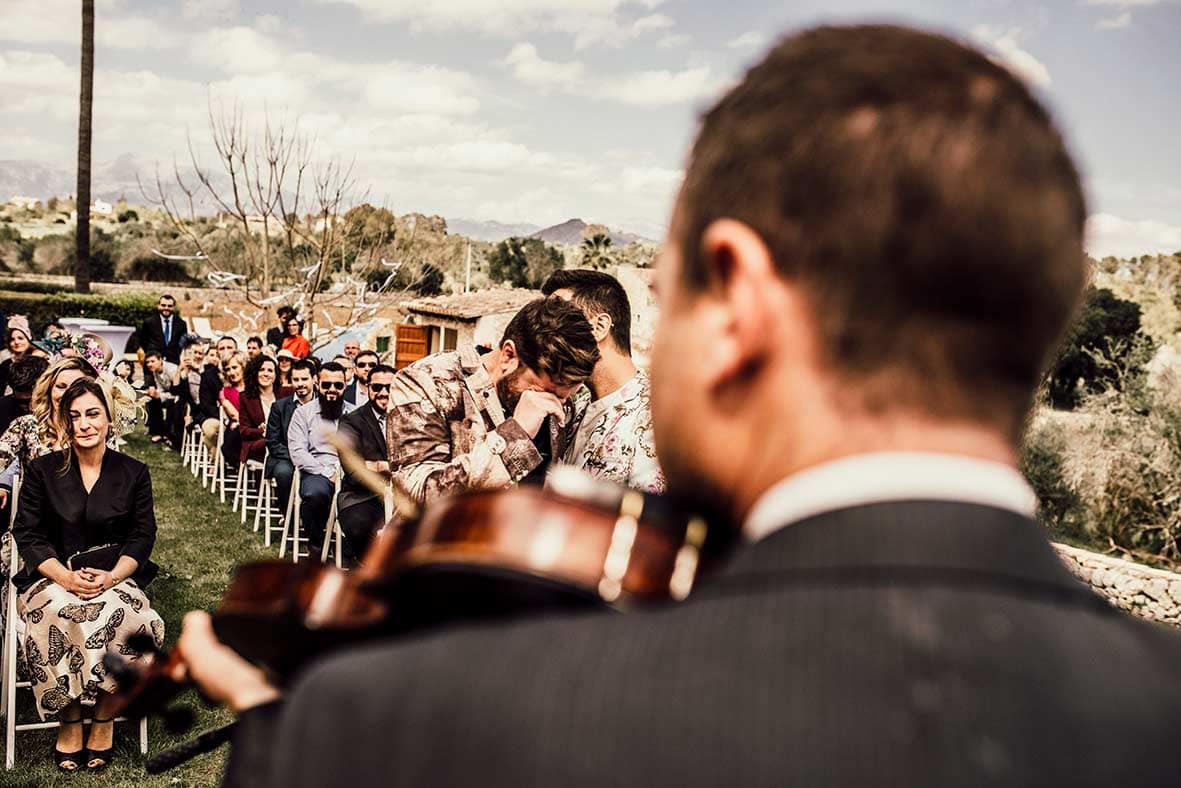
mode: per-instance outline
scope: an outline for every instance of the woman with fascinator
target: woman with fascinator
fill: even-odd
[[[39,716],[56,714],[61,722],[53,755],[62,771],[101,770],[111,762],[114,728],[109,692],[116,687],[101,662],[109,647],[135,658],[138,654],[127,641],[137,634],[151,637],[158,646],[163,642],[164,625],[142,590],[158,570],[150,559],[156,533],[152,489],[148,466],[108,446],[126,419],[115,379],[96,380],[81,375],[62,393],[56,411],[61,447],[27,463],[13,535],[25,567],[12,579],[18,594],[16,607],[26,626],[25,655]],[[95,701],[90,735],[83,737],[82,701]]]

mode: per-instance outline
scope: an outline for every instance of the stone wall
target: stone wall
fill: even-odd
[[[1113,557],[1060,544],[1054,544],[1060,556],[1071,571],[1115,606],[1147,619],[1181,626],[1181,574],[1172,573]]]

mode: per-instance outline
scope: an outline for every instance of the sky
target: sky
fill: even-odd
[[[249,123],[284,122],[312,138],[317,159],[350,161],[370,201],[400,213],[415,211],[459,218],[545,225],[575,217],[661,238],[699,115],[784,33],[820,23],[887,20],[940,31],[976,44],[1028,80],[1059,121],[1084,175],[1089,199],[1088,250],[1096,256],[1181,251],[1181,49],[1181,0],[898,0],[888,3],[853,0],[754,2],[747,0],[231,0],[97,0],[94,157],[98,163],[130,153],[149,166],[187,160],[187,139],[207,158],[208,113],[239,104]],[[76,155],[80,17],[78,0],[0,0],[0,157],[71,167]]]

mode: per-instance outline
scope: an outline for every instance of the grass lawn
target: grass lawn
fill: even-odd
[[[151,470],[159,531],[152,559],[162,567],[159,576],[146,591],[165,622],[167,643],[174,644],[183,615],[191,609],[213,610],[225,590],[233,567],[242,562],[277,556],[277,548],[263,548],[261,539],[239,523],[239,516],[208,493],[181,464],[179,455],[151,444],[142,431],[129,436],[126,452],[146,462]],[[0,786],[213,786],[218,785],[227,748],[199,757],[164,775],[146,775],[138,748],[138,725],[125,723],[117,726],[115,760],[105,773],[96,776],[81,772],[71,776],[56,770],[50,755],[55,730],[18,733],[16,737],[16,764],[11,771],[0,770]],[[181,698],[197,712],[197,722],[189,733],[179,737],[168,734],[157,718],[149,721],[149,754],[154,754],[200,732],[229,722],[233,716],[219,709],[208,709],[190,692]],[[18,721],[29,722],[36,717],[29,691],[19,690]]]

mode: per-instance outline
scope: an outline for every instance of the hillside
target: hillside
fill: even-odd
[[[578,245],[582,243],[586,229],[589,225],[581,219],[576,218],[535,232],[529,237],[539,238],[549,243],[573,245]],[[632,242],[636,242],[650,244],[655,242],[641,236],[616,230],[609,230],[608,234],[614,247],[623,247]]]

